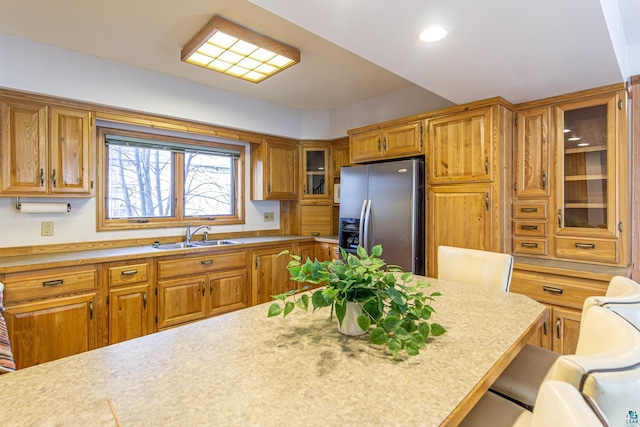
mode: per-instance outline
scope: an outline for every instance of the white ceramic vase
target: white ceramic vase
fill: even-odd
[[[357,303],[353,302],[347,302],[346,313],[342,323],[338,322],[338,331],[345,335],[356,336],[361,335],[367,332],[360,327],[357,322],[357,318],[362,314],[362,310],[361,306]]]

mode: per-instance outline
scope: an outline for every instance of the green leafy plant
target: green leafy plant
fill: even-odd
[[[382,253],[382,245],[373,246],[370,254],[362,247],[357,247],[357,256],[347,252],[341,248],[342,259],[322,262],[308,259],[303,263],[300,257],[284,251],[279,255],[288,254],[291,259],[287,267],[293,280],[314,285],[325,286],[314,291],[309,295],[310,285],[278,295],[272,296],[276,301],[269,307],[268,318],[282,314],[285,318],[295,307],[307,311],[310,299],[314,310],[325,307],[331,307],[331,316],[335,313],[341,325],[346,313],[347,302],[356,302],[362,307],[362,313],[357,320],[358,325],[365,331],[370,331],[369,342],[378,345],[386,345],[395,358],[402,349],[409,355],[417,355],[420,348],[424,348],[430,335],[439,336],[447,331],[438,323],[429,323],[430,317],[435,311],[431,305],[434,298],[442,294],[438,292],[426,293],[426,288],[432,286],[424,280],[419,280],[414,284],[412,274],[404,272],[399,267],[386,264],[380,257]]]

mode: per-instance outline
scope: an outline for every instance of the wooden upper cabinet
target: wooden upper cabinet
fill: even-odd
[[[349,152],[349,145],[348,141],[343,141],[345,142],[332,143],[331,148],[332,172],[333,178],[340,178],[341,167],[350,165]]]
[[[329,177],[329,156],[330,148],[327,143],[309,143],[303,142],[301,145],[301,167],[300,171],[301,181],[301,187],[300,192],[302,200],[317,200],[330,199],[332,187]]]
[[[412,122],[354,133],[350,134],[350,155],[351,163],[355,163],[387,159],[407,157],[423,154],[422,125],[422,121],[414,121]]]
[[[2,160],[2,168],[0,192],[4,195],[17,196],[23,195],[38,196],[53,196],[60,194],[79,196],[91,196],[93,187],[91,163],[94,135],[93,113],[85,110],[66,108],[25,101],[16,101],[7,99],[2,101],[1,111],[2,125],[0,148]]]
[[[428,178],[431,184],[440,184],[458,182],[482,182],[491,181],[493,176],[492,108],[485,108],[429,120],[430,150],[430,158],[428,170],[429,176]]]
[[[543,107],[520,111],[516,114],[515,169],[515,194],[517,198],[525,198],[548,197],[550,193],[550,151],[549,147],[550,127],[550,107]]]
[[[6,100],[2,100],[1,107],[2,132],[0,143],[0,155],[2,164],[1,185],[0,191],[3,193],[19,195],[23,193],[47,193],[47,180],[45,174],[48,170],[47,155],[47,119],[48,109],[47,105]]]
[[[290,200],[298,198],[298,145],[294,143],[277,142],[264,140],[261,144],[252,144],[251,151],[251,175],[252,179],[251,194],[251,200]]]
[[[71,193],[90,194],[93,189],[90,173],[90,152],[93,140],[92,136],[94,132],[93,126],[92,113],[88,111],[67,108],[51,107],[50,112],[51,121],[50,140],[50,191],[54,193]]]

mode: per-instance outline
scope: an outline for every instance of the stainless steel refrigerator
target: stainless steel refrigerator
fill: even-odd
[[[424,161],[419,158],[358,166],[342,167],[340,177],[339,246],[354,254],[359,244],[369,251],[375,244],[382,244],[383,250],[382,257],[387,264],[397,265],[416,274],[425,275],[425,190]]]

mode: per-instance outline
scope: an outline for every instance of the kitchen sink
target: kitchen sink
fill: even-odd
[[[157,243],[159,244],[153,243],[152,247],[159,250],[169,250],[182,249],[198,247],[199,246],[192,243],[188,244],[184,242],[177,242],[179,243],[161,244]]]
[[[202,241],[196,241],[191,243],[192,245],[197,246],[215,246],[228,245],[239,244],[240,242],[229,240],[206,240]]]

